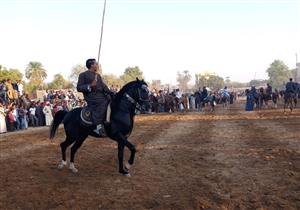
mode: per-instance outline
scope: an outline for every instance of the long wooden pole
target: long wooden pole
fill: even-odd
[[[103,34],[104,22],[106,7],[106,0],[104,0],[104,4],[102,18],[101,29],[100,40],[98,54],[98,60],[97,58],[98,64],[100,60],[100,56],[102,43]]]

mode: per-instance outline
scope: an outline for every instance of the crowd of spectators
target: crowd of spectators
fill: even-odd
[[[10,132],[14,131],[27,129],[29,127],[50,126],[54,116],[56,112],[60,110],[64,110],[69,111],[77,107],[81,107],[85,105],[85,101],[77,97],[74,91],[70,90],[49,90],[44,93],[43,99],[39,100],[30,100],[29,96],[24,93],[22,82],[12,83],[10,80],[0,81],[0,133]]]
[[[50,126],[56,112],[63,110],[69,111],[78,107],[82,107],[86,105],[84,100],[79,98],[76,92],[72,90],[49,90],[45,91],[41,100],[31,100],[27,94],[25,94],[22,82],[20,81],[13,83],[9,80],[0,81],[0,133],[10,132],[14,131],[27,129],[29,127]],[[201,107],[205,106],[205,102],[209,105],[211,104],[220,103],[220,91],[213,92],[205,87],[194,92],[183,94],[178,88],[171,91],[164,89],[160,90],[152,89],[150,97],[150,104],[149,111],[153,113],[170,112],[188,110],[199,110],[200,112]],[[237,97],[232,93],[230,96],[230,104]],[[119,87],[112,86],[111,89],[114,93],[118,91]]]

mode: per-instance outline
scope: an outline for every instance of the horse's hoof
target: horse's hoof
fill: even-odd
[[[122,176],[129,177],[130,179],[131,175],[130,173],[129,173],[120,173]]]
[[[131,167],[132,166],[128,163],[125,163],[125,167],[124,165],[126,171],[129,171]]]
[[[67,164],[67,162],[65,161],[61,161],[58,166],[58,170],[59,168],[60,170],[64,168]]]
[[[69,168],[73,173],[77,173],[78,171],[78,169],[76,169],[73,163],[71,163]]]
[[[78,173],[78,169],[74,168],[70,168],[70,170],[74,173]]]

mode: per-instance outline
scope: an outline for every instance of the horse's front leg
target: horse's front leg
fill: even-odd
[[[133,165],[135,157],[136,149],[134,145],[127,140],[125,143],[125,145],[130,151],[131,152],[130,157],[128,161],[128,164],[125,164],[125,169],[129,171],[130,167]]]
[[[126,176],[130,176],[129,171],[128,173],[125,169],[124,171],[123,159],[124,161],[124,152],[125,142],[123,138],[119,140],[118,143],[118,153],[119,169],[119,173]]]

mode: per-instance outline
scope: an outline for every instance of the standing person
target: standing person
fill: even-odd
[[[272,99],[274,106],[274,108],[277,108],[277,104],[279,96],[279,92],[275,87],[275,92],[272,93]]]
[[[36,109],[36,113],[35,114],[38,120],[38,126],[44,126],[45,124],[45,114],[43,112],[43,103],[40,103],[40,101],[37,105]]]
[[[35,104],[32,104],[30,108],[29,109],[29,118],[33,127],[36,127],[38,124],[38,118],[36,116],[36,108]]]
[[[111,97],[113,94],[106,85],[103,81],[101,77],[97,72],[99,65],[95,59],[88,59],[86,62],[86,66],[88,70],[80,74],[77,85],[77,91],[83,93],[85,101],[87,102],[87,109],[88,117],[90,114],[93,125],[98,125],[94,132],[100,136],[105,135],[105,130],[103,124],[106,118],[105,114],[109,103],[109,96]]]
[[[165,106],[165,98],[164,94],[162,90],[160,90],[159,93],[158,98],[157,96],[158,100],[158,106],[159,112],[165,112],[165,108],[164,110]]]
[[[246,106],[245,110],[248,111],[253,111],[254,107],[254,97],[253,93],[251,93],[247,88],[246,91],[246,98],[247,96],[246,101]]]
[[[18,113],[19,107],[17,107],[14,103],[12,107],[12,111],[14,118],[14,122],[15,130],[19,130],[20,128],[20,123]]]
[[[7,93],[6,80],[2,80],[4,81],[0,82],[0,102],[4,104],[7,104]]]
[[[25,124],[26,118],[26,114],[24,106],[20,106],[20,108],[18,110],[18,116],[20,125],[19,127],[21,130],[26,129],[26,122]]]
[[[2,103],[0,103],[0,135],[1,133],[5,133],[7,132],[6,121],[5,117],[6,117],[5,113],[5,109]]]
[[[206,87],[204,85],[202,92],[202,100],[205,100],[208,96],[208,92]]]
[[[53,120],[52,109],[51,111],[50,103],[48,102],[46,102],[46,106],[43,108],[43,112],[45,116],[46,120],[46,126],[50,126]]]
[[[17,83],[17,85],[19,96],[22,96],[24,93],[23,85],[21,80],[20,79]]]
[[[11,132],[15,130],[15,119],[11,108],[8,112],[7,118],[9,130]]]

